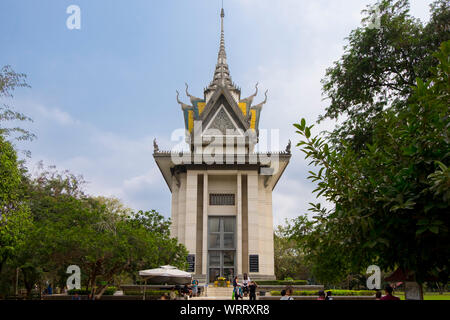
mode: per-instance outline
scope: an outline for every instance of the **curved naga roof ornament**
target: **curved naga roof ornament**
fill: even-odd
[[[267,102],[267,94],[268,90],[266,90],[265,93],[265,100],[259,104],[255,105],[250,108],[250,112],[247,118],[247,120],[250,124],[251,128],[259,132],[258,127],[259,129],[259,122],[261,111],[263,107]]]
[[[250,107],[255,97],[257,96],[258,92],[258,87],[259,83],[260,82],[256,83],[255,87],[256,89],[255,93],[247,98],[241,100],[241,102],[246,102]]]
[[[189,97],[192,104],[195,105],[196,102],[203,101],[203,99],[190,95],[188,91],[189,87],[187,83],[185,83],[186,88],[185,92],[186,90],[186,95]]]
[[[251,109],[254,109],[258,111],[261,111],[263,106],[267,103],[267,94],[268,90],[266,90],[265,93],[265,100],[259,104],[251,107]]]
[[[192,110],[194,109],[194,107],[190,105],[188,105],[179,100],[179,94],[178,90],[176,90],[177,96],[177,101],[181,106],[183,111]]]

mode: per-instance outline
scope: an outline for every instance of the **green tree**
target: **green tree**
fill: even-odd
[[[281,226],[278,226],[274,234],[274,246],[275,268],[275,274],[277,278],[282,280],[284,279],[291,278],[295,280],[304,280],[310,277],[309,267],[304,260],[304,254],[295,241],[290,236],[288,232],[289,228]]]
[[[450,93],[449,69],[450,65],[450,40],[442,44],[439,52],[434,54],[438,65],[431,68],[429,80],[418,79],[404,108],[389,107],[382,111],[376,119],[371,120],[373,131],[371,142],[365,142],[357,152],[353,144],[347,141],[341,141],[336,145],[335,140],[324,135],[312,136],[311,132],[312,126],[307,127],[305,119],[295,126],[303,139],[298,145],[315,166],[320,168],[318,172],[310,171],[309,179],[317,184],[317,195],[322,196],[335,206],[328,210],[314,203],[310,210],[316,214],[313,221],[306,222],[301,220],[293,228],[294,238],[307,243],[308,254],[328,276],[331,270],[337,273],[359,273],[370,264],[376,264],[385,270],[392,270],[398,267],[414,272],[416,281],[421,284],[431,277],[438,277],[442,283],[448,282],[449,270],[450,240],[449,236],[450,178],[449,160],[450,152],[450,123],[449,119]],[[307,239],[300,240],[303,231]]]
[[[424,24],[409,14],[409,0],[382,0],[376,5],[370,6],[364,11],[365,15],[362,26],[352,31],[347,39],[348,43],[344,48],[345,52],[340,60],[335,62],[333,66],[326,71],[326,77],[322,80],[324,98],[330,102],[325,113],[319,120],[330,119],[343,119],[342,124],[330,135],[336,145],[342,140],[349,141],[356,151],[363,147],[365,143],[371,141],[373,133],[373,127],[376,119],[384,109],[393,106],[397,108],[405,108],[408,100],[413,92],[412,88],[416,82],[416,78],[427,79],[431,76],[430,69],[437,65],[437,60],[433,58],[433,53],[437,51],[441,43],[450,39],[450,0],[436,0],[431,6],[431,18],[429,22]],[[379,18],[381,28],[375,28],[369,24],[377,15]]]
[[[109,285],[113,284],[118,275],[128,275],[135,278],[138,270],[168,264],[184,267],[186,263],[187,250],[175,240],[169,237],[170,222],[166,220],[156,211],[135,213],[123,205],[119,200],[102,197],[90,197],[83,192],[84,179],[80,176],[76,176],[67,171],[60,172],[51,167],[45,171],[41,165],[40,174],[35,177],[27,176],[25,191],[26,200],[30,207],[35,227],[27,234],[25,243],[16,254],[13,265],[20,268],[24,284],[29,294],[34,285],[48,281],[63,288],[68,275],[65,272],[68,266],[74,264],[81,268],[83,285],[99,298]]]
[[[4,276],[2,273],[4,265],[9,261],[16,252],[18,248],[25,240],[26,235],[29,230],[31,225],[31,221],[29,209],[21,200],[21,168],[18,162],[16,153],[12,145],[0,135],[0,275]],[[9,293],[9,285],[4,283],[0,283],[0,293]]]
[[[13,110],[9,104],[4,103],[0,105],[0,135],[8,137],[14,134],[19,134],[16,138],[18,140],[31,140],[35,138],[35,135],[24,129],[19,127],[8,127],[2,124],[2,122],[9,121],[32,121],[32,119],[21,113]],[[13,93],[17,88],[24,87],[29,87],[26,81],[26,75],[22,73],[16,73],[8,64],[0,69],[0,98],[5,100],[13,97]]]

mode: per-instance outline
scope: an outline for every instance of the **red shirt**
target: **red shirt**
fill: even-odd
[[[401,299],[392,295],[389,294],[384,296],[380,299],[383,300],[392,300],[392,301],[396,300],[400,300]]]

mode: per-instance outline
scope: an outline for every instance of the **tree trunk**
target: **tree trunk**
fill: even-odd
[[[419,283],[420,293],[420,300],[424,301],[422,300],[424,300],[423,288],[423,284],[421,283]]]
[[[444,291],[444,286],[442,286],[438,283],[440,282],[436,282],[437,287],[439,292],[439,295],[443,295]]]
[[[0,275],[3,269],[3,265],[5,264],[6,260],[6,258],[4,258],[0,260]]]
[[[100,290],[96,297],[96,299],[100,299],[108,287],[109,283],[113,280],[115,274],[119,272],[119,270],[124,270],[120,267],[115,267],[110,270],[106,276],[105,274],[105,279],[106,285],[102,285]]]
[[[29,299],[31,298],[31,294],[33,283],[30,282],[32,282],[27,275],[26,271],[22,269],[21,269],[23,277],[24,285],[25,285],[27,298]]]
[[[96,280],[96,276],[95,273],[91,279],[91,298],[94,298],[95,296],[95,289],[96,291],[95,284]]]
[[[100,300],[102,296],[107,289],[108,287],[108,283],[107,285],[103,285],[99,288],[101,288],[98,294],[97,294],[95,299],[98,300]]]

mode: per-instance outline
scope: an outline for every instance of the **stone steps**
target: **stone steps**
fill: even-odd
[[[208,296],[211,297],[224,297],[231,298],[233,290],[233,288],[231,287],[229,288],[225,287],[214,287],[208,286],[207,293]]]

